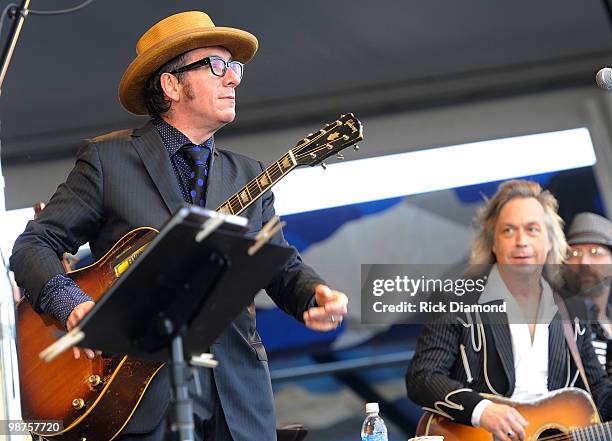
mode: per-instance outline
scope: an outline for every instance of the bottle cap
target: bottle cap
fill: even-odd
[[[366,413],[378,413],[379,411],[379,407],[378,403],[374,402],[375,403],[367,403],[366,406]]]

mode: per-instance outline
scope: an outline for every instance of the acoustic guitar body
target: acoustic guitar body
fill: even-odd
[[[485,397],[495,402],[515,407],[529,423],[526,429],[526,441],[553,439],[562,434],[568,434],[572,430],[600,423],[600,419],[595,406],[589,395],[581,389],[569,388],[553,392],[541,399],[523,403],[515,402],[507,399],[485,395]],[[456,423],[436,414],[426,412],[420,419],[417,429],[417,436],[434,435],[444,436],[444,441],[493,441],[494,437],[486,430]]]
[[[48,316],[36,313],[28,302],[23,300],[18,303],[16,318],[22,414],[23,421],[62,421],[63,429],[57,432],[45,432],[35,433],[48,439],[65,441],[102,440],[112,440],[128,422],[150,382],[164,364],[146,362],[126,356],[98,356],[91,360],[82,354],[79,360],[75,359],[71,351],[66,351],[48,364],[39,358],[39,353],[58,339],[66,330],[60,323]],[[127,234],[103,257],[94,264],[67,274],[95,301],[99,300],[156,235],[156,230],[149,228],[139,228]]]

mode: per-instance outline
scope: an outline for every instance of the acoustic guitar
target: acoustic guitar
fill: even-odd
[[[526,429],[526,441],[595,441],[612,440],[612,422],[601,423],[598,412],[589,394],[582,389],[574,388],[568,388],[555,391],[538,400],[526,402],[516,402],[509,399],[485,395],[484,396],[494,402],[514,406],[529,423]],[[417,427],[417,436],[434,435],[440,435],[444,437],[444,441],[494,441],[494,436],[486,430],[456,423],[436,414],[426,412],[421,418]]]
[[[117,436],[130,419],[148,386],[164,364],[147,362],[127,356],[117,356],[74,359],[72,352],[68,350],[47,364],[38,357],[40,353],[66,331],[63,325],[46,315],[40,315],[33,310],[30,304],[22,299],[17,306],[17,329],[22,415],[23,421],[62,421],[62,430],[33,432],[46,439],[68,441],[111,440]],[[314,165],[363,139],[361,122],[349,113],[298,142],[294,147],[216,209],[221,212],[238,215],[297,166]],[[144,250],[158,232],[154,228],[142,227],[127,233],[101,258],[92,265],[67,273],[94,301],[98,301]]]

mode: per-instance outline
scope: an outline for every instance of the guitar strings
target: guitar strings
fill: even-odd
[[[313,142],[313,141],[317,140],[326,134],[331,130],[343,124],[340,120],[333,122],[334,126],[329,128],[322,128],[314,138],[310,139],[303,144],[299,145],[297,145],[294,149],[299,150],[307,146]]]
[[[326,146],[322,146],[315,149],[308,153],[301,154],[296,156],[297,159],[301,159],[306,157],[313,153],[316,153],[326,148]]]
[[[563,441],[567,440],[572,441],[572,433],[569,434],[559,434],[538,438],[538,441],[558,441],[563,440]],[[578,429],[573,432],[579,432],[588,429],[588,427]],[[608,426],[609,430],[609,423],[602,423],[601,426]],[[599,437],[600,433],[595,432],[595,429],[593,429],[595,435]],[[585,433],[585,436],[591,436],[587,433]],[[605,436],[605,432],[601,432]]]
[[[552,441],[563,440],[563,441],[567,440],[571,441],[571,435],[569,434],[556,434],[558,435],[547,436],[540,438],[538,438],[538,441]]]
[[[322,132],[318,132],[318,135],[313,138],[306,141],[302,144],[300,144],[295,147],[293,147],[297,150],[303,149],[304,148],[316,141],[324,135],[328,133],[328,131],[324,131]]]
[[[568,440],[571,441],[572,439],[572,434],[565,434],[561,433],[563,434],[559,434],[538,438],[538,441],[559,441],[563,440],[564,441]],[[584,427],[586,428],[582,428],[572,431],[576,433],[589,429],[588,427]],[[609,422],[600,424],[602,427],[605,426],[609,429]],[[595,429],[593,429],[595,435],[599,437],[600,433],[595,432]],[[587,433],[585,433],[586,436],[591,436]],[[605,436],[605,432],[601,432]]]
[[[296,158],[303,158],[311,154],[311,153],[315,153],[325,149],[327,148],[327,144],[324,145],[319,147],[315,149],[308,153],[305,153],[296,155]]]
[[[334,127],[324,128],[319,131],[315,137],[306,141],[302,144],[297,145],[291,150],[296,152],[296,157],[303,157],[315,152],[317,152],[322,149],[326,147],[327,143],[311,152],[307,153],[302,153],[300,152],[311,144],[330,132],[332,130],[344,124],[340,121],[336,121],[333,126]],[[333,144],[333,141],[329,142]]]
[[[293,169],[293,167],[285,172],[282,168],[279,163],[286,158],[289,158],[288,152],[278,160],[269,165],[269,166],[258,175],[247,183],[242,189],[233,195],[223,204],[216,209],[218,210],[225,205],[228,205],[232,214],[237,215],[241,214],[256,198],[252,197],[252,192],[257,193],[257,192],[262,193],[271,187],[289,171]],[[249,199],[247,203],[243,204],[239,194],[246,189]],[[266,175],[270,182],[269,184],[262,188],[260,182],[260,178],[265,175]],[[278,170],[279,176],[276,175],[277,173],[272,166],[276,165]]]
[[[318,132],[318,135],[313,138],[306,141],[302,144],[298,145],[291,150],[295,150],[296,156],[302,156],[310,154],[308,153],[301,153],[302,149],[303,150],[314,142],[318,140],[323,136],[329,132],[325,131],[323,132]]]

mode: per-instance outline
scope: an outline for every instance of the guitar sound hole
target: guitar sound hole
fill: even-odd
[[[543,432],[538,436],[537,440],[546,440],[551,438],[548,438],[556,435],[557,436],[563,434],[563,432],[557,429],[548,429]]]

